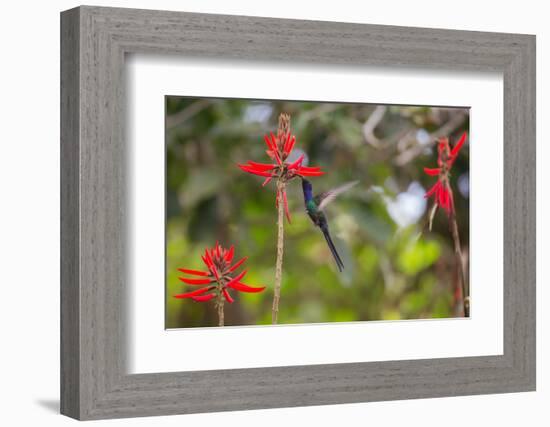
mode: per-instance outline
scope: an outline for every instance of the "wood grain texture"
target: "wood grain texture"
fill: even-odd
[[[61,181],[61,262],[61,371],[60,385],[61,389],[61,412],[73,417],[78,417],[80,413],[80,383],[79,330],[80,318],[79,303],[80,299],[79,276],[79,175],[79,106],[80,86],[79,77],[79,10],[72,10],[65,13],[61,22],[61,77],[62,99],[60,115],[61,119],[60,137],[61,136],[60,162],[63,167]]]
[[[535,36],[368,25],[108,8],[82,7],[62,13],[62,103],[61,107],[62,213],[62,343],[61,412],[77,419],[93,419],[282,407],[535,390]],[[127,197],[126,170],[124,55],[130,53],[172,54],[192,57],[293,62],[294,67],[316,62],[325,67],[377,65],[456,70],[501,71],[504,76],[504,355],[498,356],[245,369],[234,370],[127,375],[125,367],[126,347],[125,300],[129,277],[126,265],[129,236],[126,221]]]

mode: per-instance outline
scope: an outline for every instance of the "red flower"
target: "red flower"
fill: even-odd
[[[458,155],[459,151],[465,142],[467,135],[465,131],[455,146],[451,149],[448,138],[440,138],[438,145],[438,168],[424,168],[424,172],[428,175],[433,176],[439,176],[437,181],[425,195],[425,199],[434,196],[435,204],[446,210],[449,216],[454,212],[454,206],[453,193],[450,184],[450,171]]]
[[[320,167],[312,167],[302,166],[304,158],[303,153],[295,162],[289,163],[286,161],[290,155],[296,142],[296,137],[289,132],[276,137],[271,133],[263,137],[268,148],[266,152],[275,163],[270,164],[260,163],[249,161],[245,164],[238,165],[243,171],[266,178],[261,186],[268,184],[273,178],[280,179],[286,182],[296,177],[319,176],[324,174]],[[276,202],[277,206],[281,199],[284,204],[286,217],[291,223],[286,194],[286,190],[277,191]]]
[[[182,268],[178,268],[179,271],[188,275],[198,276],[198,278],[191,278],[183,276],[179,277],[179,280],[189,285],[197,286],[208,285],[196,290],[181,294],[174,295],[175,298],[190,298],[198,302],[206,302],[220,295],[231,304],[234,300],[229,293],[229,289],[241,292],[255,293],[263,291],[266,287],[254,287],[246,285],[241,281],[247,273],[246,269],[232,278],[233,272],[245,262],[247,257],[241,259],[232,265],[232,261],[234,257],[234,245],[227,249],[221,247],[217,242],[214,248],[210,249],[206,249],[202,259],[209,271],[201,271]]]

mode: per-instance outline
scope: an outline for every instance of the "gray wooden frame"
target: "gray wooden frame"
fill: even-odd
[[[284,407],[535,390],[535,36],[461,31],[156,11],[88,7],[84,6],[61,13],[61,413],[79,419],[93,419]],[[494,356],[226,370],[128,375],[125,370],[126,202],[126,149],[124,136],[125,104],[124,64],[125,54],[135,52],[302,63],[420,67],[454,70],[486,70],[504,73],[504,355]]]

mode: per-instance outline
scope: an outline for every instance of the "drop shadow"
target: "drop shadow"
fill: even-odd
[[[34,402],[36,403],[43,408],[51,412],[58,414],[60,413],[60,403],[58,399],[39,399]]]

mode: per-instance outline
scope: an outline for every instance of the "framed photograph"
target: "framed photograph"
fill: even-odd
[[[469,234],[468,108],[205,98],[166,96],[166,328],[343,322],[469,316],[467,260]],[[433,158],[434,168],[424,167],[432,152],[431,141],[437,138],[440,155]],[[250,286],[244,282],[248,278],[274,286]],[[450,181],[451,169],[457,181]],[[261,129],[272,129],[263,136]]]
[[[299,406],[535,390],[535,36],[94,7],[84,6],[61,13],[61,202],[61,413],[79,420]]]

